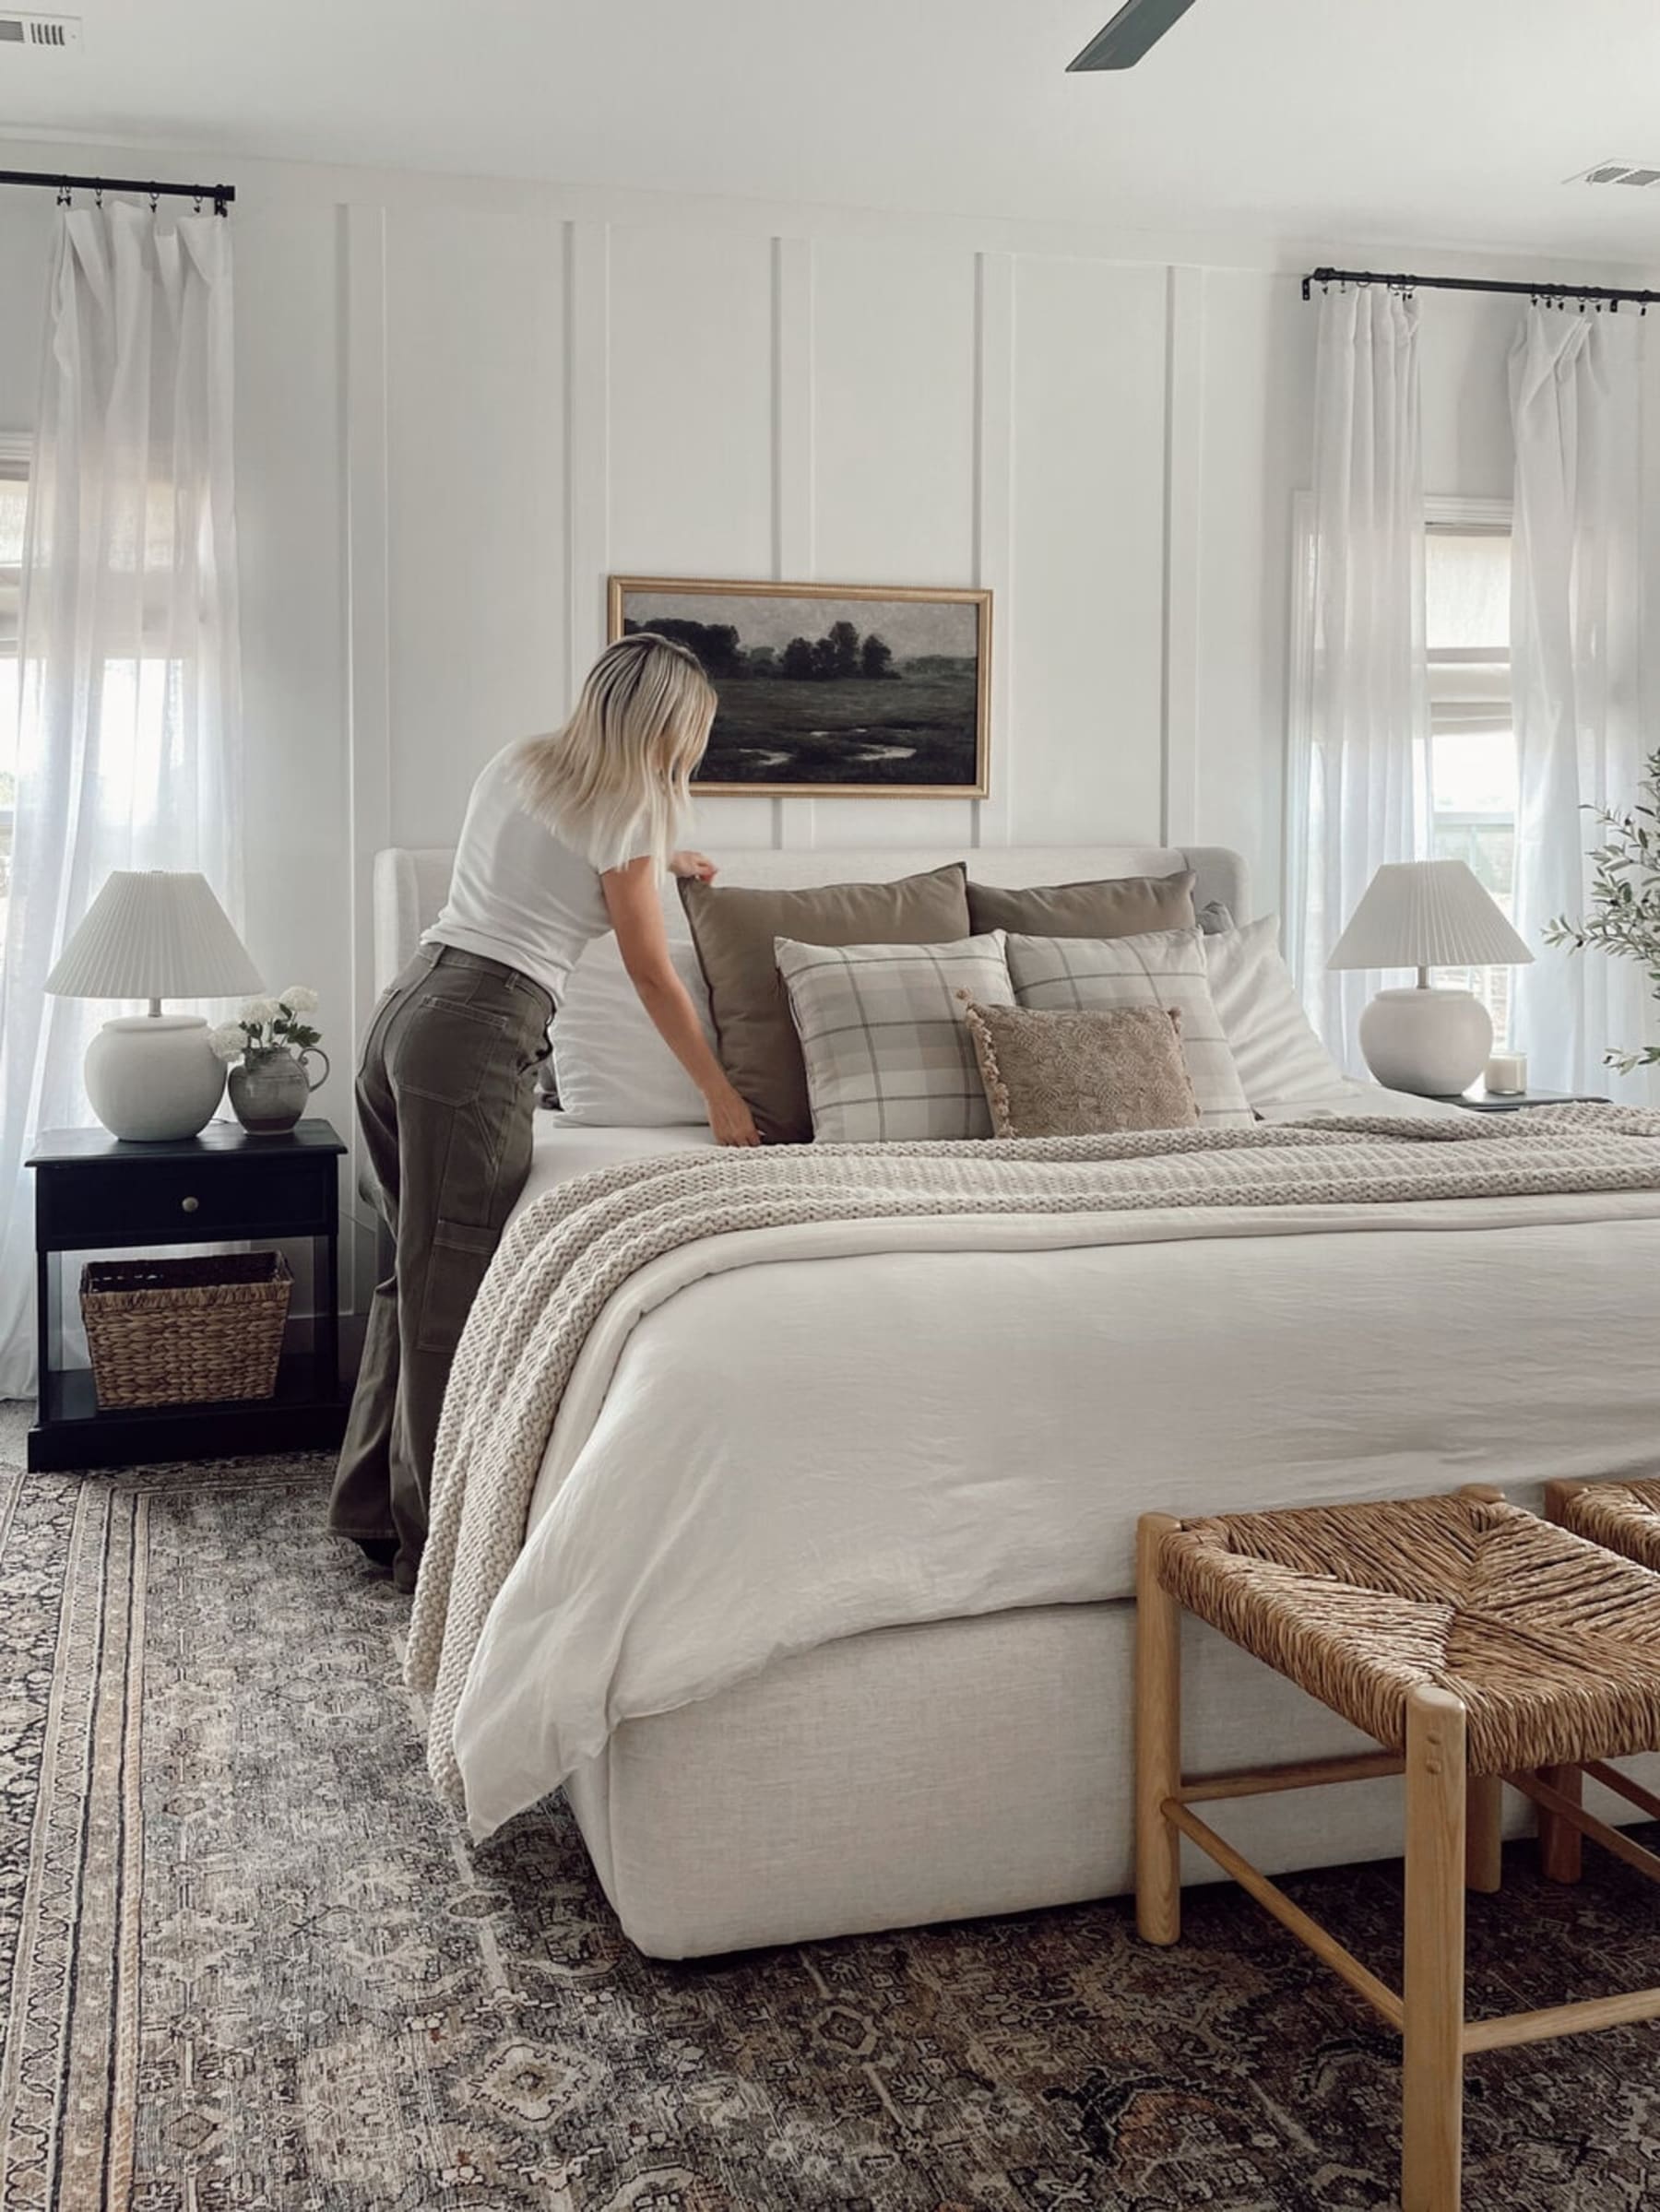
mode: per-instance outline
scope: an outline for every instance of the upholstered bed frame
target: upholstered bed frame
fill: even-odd
[[[1053,1905],[1126,1890],[1132,1880],[1130,1697],[1132,1606],[1119,1601],[1003,1612],[866,1633],[774,1664],[759,1676],[697,1704],[620,1726],[603,1755],[571,1777],[566,1792],[605,1888],[632,1940],[651,1955],[680,1957]],[[1358,1741],[1277,1677],[1190,1623],[1190,1761],[1203,1767],[1323,1755]],[[1293,1798],[1242,1800],[1230,1832],[1256,1862],[1276,1870],[1377,1855],[1398,1848],[1394,1799],[1387,1782],[1329,1793],[1315,1825]],[[980,880],[1014,886],[1195,869],[1199,901],[1221,900],[1242,920],[1252,912],[1243,862],[1225,849],[1085,846],[983,849],[966,857]],[[378,856],[375,882],[379,980],[394,975],[444,896],[450,855],[401,851]],[[724,853],[725,881],[781,887],[898,876],[956,856],[938,849]],[[675,933],[684,930],[671,889],[665,907]],[[1195,1856],[1189,1878],[1214,1878],[1215,1870]]]
[[[1113,877],[1194,870],[1197,903],[1220,902],[1239,920],[1250,918],[1249,886],[1243,859],[1225,847],[1077,846],[983,848],[966,854],[961,847],[724,852],[720,856],[724,882],[771,888],[796,888],[836,881],[885,881],[964,858],[977,880],[1005,888]],[[384,990],[413,952],[421,931],[434,919],[447,892],[454,852],[449,848],[391,848],[376,855],[374,876],[375,989]],[[664,917],[672,937],[689,935],[678,896],[670,881],[663,890]]]

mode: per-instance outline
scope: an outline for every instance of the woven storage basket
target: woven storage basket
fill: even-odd
[[[291,1272],[279,1252],[89,1263],[81,1272],[80,1303],[100,1408],[135,1407],[271,1398],[274,1393],[292,1283]]]

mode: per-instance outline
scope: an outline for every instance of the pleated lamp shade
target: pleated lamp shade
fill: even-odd
[[[198,871],[113,871],[47,977],[45,990],[57,995],[110,1000],[225,998],[260,991],[262,982],[243,945],[206,879]]]
[[[1331,953],[1328,967],[1342,970],[1485,966],[1529,964],[1535,957],[1468,866],[1459,859],[1381,865]]]

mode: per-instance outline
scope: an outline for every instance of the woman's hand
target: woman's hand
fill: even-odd
[[[719,872],[717,865],[702,854],[693,851],[677,851],[670,857],[669,867],[671,873],[678,878],[694,880],[706,883],[712,883]]]
[[[717,1143],[722,1146],[756,1147],[762,1142],[747,1103],[729,1082],[706,1093],[706,1101],[709,1125]]]

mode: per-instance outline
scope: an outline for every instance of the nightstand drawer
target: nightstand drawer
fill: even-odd
[[[136,1175],[126,1163],[89,1162],[68,1168],[44,1165],[38,1169],[37,1246],[42,1250],[203,1241],[245,1236],[305,1236],[326,1233],[334,1224],[337,1167],[332,1154],[253,1160],[242,1157],[185,1162],[159,1159]]]

